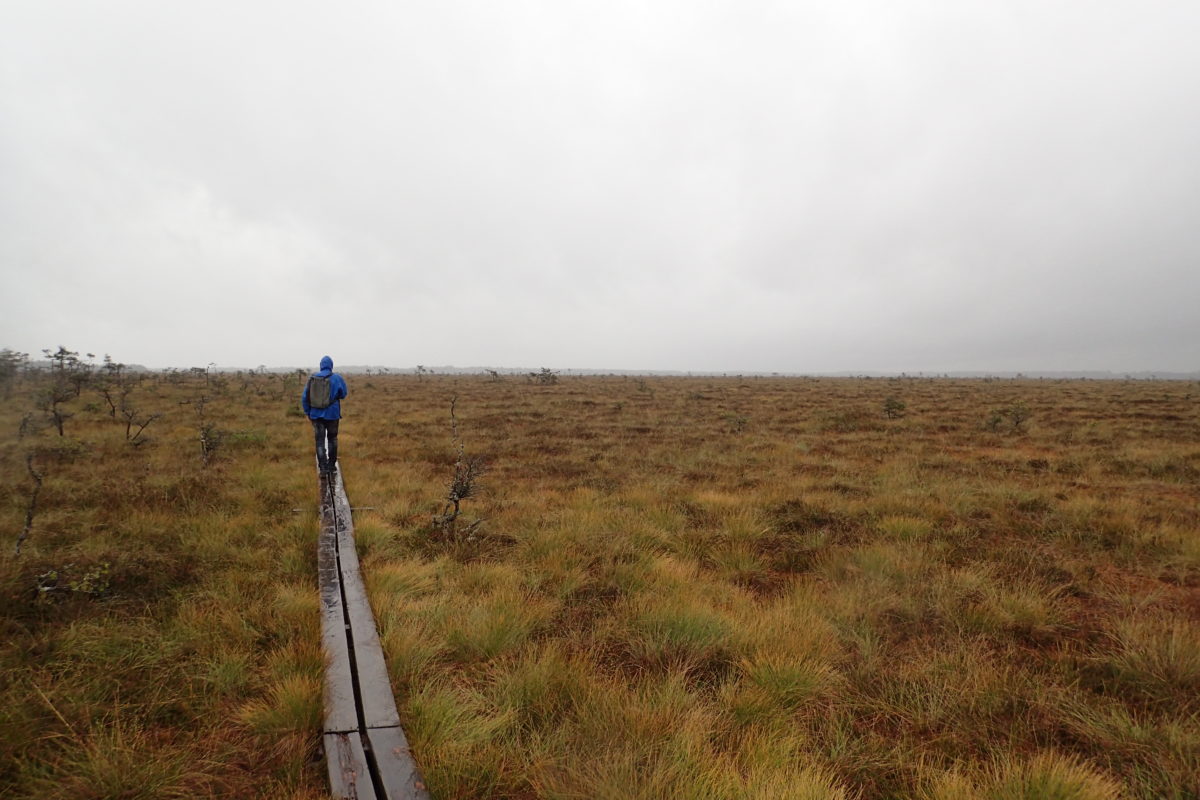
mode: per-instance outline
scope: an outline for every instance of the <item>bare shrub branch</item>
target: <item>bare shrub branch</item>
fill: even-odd
[[[42,485],[43,475],[34,468],[34,453],[31,451],[26,454],[26,465],[28,473],[35,483],[27,506],[24,524],[23,528],[16,541],[15,548],[15,556],[20,557],[23,543],[27,538],[32,528],[34,517],[36,513],[38,496]]]
[[[441,514],[434,515],[432,519],[433,526],[447,539],[471,538],[475,530],[483,523],[484,519],[477,519],[464,526],[460,526],[461,502],[476,495],[480,492],[479,479],[488,469],[481,456],[465,456],[465,447],[458,433],[456,412],[457,395],[451,399],[450,410],[452,441],[456,445],[457,455]]]

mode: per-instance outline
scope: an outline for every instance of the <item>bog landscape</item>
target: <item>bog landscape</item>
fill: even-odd
[[[1186,800],[1200,788],[1200,386],[1195,381],[896,378],[679,377],[428,374],[350,374],[340,438],[341,475],[354,512],[358,552],[404,729],[433,798],[664,798],[994,800]],[[19,798],[325,798],[328,792],[320,738],[323,669],[317,587],[318,490],[311,429],[298,407],[306,372],[136,371],[60,349],[37,367],[5,351],[0,422],[0,796]],[[446,514],[450,484],[459,486],[459,516]]]

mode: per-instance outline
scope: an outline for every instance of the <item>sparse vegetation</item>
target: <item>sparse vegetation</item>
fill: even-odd
[[[436,798],[531,797],[970,799],[1065,797],[1186,800],[1200,783],[1200,622],[1199,422],[1194,385],[1156,382],[654,378],[569,378],[551,384],[427,374],[379,375],[357,385],[340,437],[345,480],[354,505],[361,561],[411,745]],[[68,399],[69,435],[36,463],[45,475],[34,526],[21,557],[3,563],[0,795],[60,797],[323,797],[323,769],[314,760],[322,662],[317,625],[311,437],[267,374],[221,381],[205,372],[153,376],[138,389],[138,407],[162,415],[147,445],[128,447],[122,421]],[[430,537],[456,456],[446,450],[446,398],[452,395],[472,452],[488,462],[488,492],[472,499],[488,533],[469,549]],[[16,539],[33,486],[22,453],[60,440],[51,421],[17,436],[45,374],[16,380],[2,421],[3,532]],[[195,411],[178,401],[205,393],[213,420],[235,406],[237,426],[207,470],[196,455]],[[905,397],[905,414],[886,421],[879,398]],[[990,430],[982,414],[1024,407]]]
[[[464,500],[476,496],[480,490],[479,480],[486,471],[486,465],[481,457],[474,455],[468,456],[465,452],[465,444],[459,434],[456,413],[457,395],[450,402],[450,419],[452,440],[456,453],[452,476],[446,490],[445,500],[441,512],[433,516],[433,526],[446,539],[472,538],[477,528],[483,523],[483,519],[476,519],[461,527],[459,521],[462,511],[461,505]]]
[[[11,397],[13,387],[22,371],[28,363],[28,355],[8,348],[2,348],[0,352],[0,386],[3,390],[5,398]]]
[[[351,494],[376,509],[358,522],[363,565],[413,748],[437,798],[530,797],[1110,798],[1186,798],[1200,780],[1194,653],[1200,549],[1196,539],[1200,420],[1185,385],[1144,382],[645,378],[577,378],[544,387],[445,376],[380,384],[377,395],[358,395],[357,415],[386,421],[368,431],[348,425]],[[491,545],[471,551],[427,547],[427,504],[444,483],[444,395],[452,390],[475,450],[489,459],[491,490],[476,501],[487,519]],[[1018,423],[1005,415],[997,436],[978,427],[978,408],[1026,408]],[[890,422],[880,412],[880,397],[903,396],[908,409]]]
[[[1018,432],[1031,415],[1030,409],[1023,403],[1015,403],[1003,408],[993,410],[990,415],[985,426],[989,431],[996,432],[1002,430],[1003,424],[1007,422],[1012,432]]]
[[[101,368],[92,383],[110,388],[117,412],[89,390],[77,396],[55,360],[47,370],[23,364],[0,414],[0,532],[7,555],[0,568],[0,796],[16,798],[179,798],[232,797],[309,800],[325,797],[323,766],[314,759],[322,664],[315,591],[315,483],[311,470],[311,435],[287,417],[279,400],[254,392],[270,378],[250,375],[248,391],[220,393],[216,374],[150,374],[136,377]],[[194,410],[178,402],[204,391],[208,380],[210,414],[247,426],[257,437],[252,448],[229,443],[224,457],[205,468],[196,452]],[[70,422],[61,438],[54,420],[32,412],[48,387],[65,387],[58,411]],[[135,419],[122,418],[117,378],[138,385]],[[136,434],[150,419],[158,420],[154,440]],[[300,518],[288,509],[308,504],[314,513]]]
[[[538,371],[527,373],[526,377],[528,382],[540,385],[553,385],[558,383],[558,373],[550,368],[542,367]]]
[[[25,467],[32,484],[25,512],[24,523],[16,539],[14,550],[14,555],[19,557],[24,543],[32,529],[37,509],[37,502],[43,481],[43,474],[35,468],[34,461],[36,454],[32,449],[25,452]]]

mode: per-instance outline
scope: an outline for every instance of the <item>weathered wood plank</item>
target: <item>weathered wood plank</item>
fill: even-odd
[[[338,535],[342,585],[351,626],[363,716],[368,728],[399,726],[400,722],[373,613],[365,589],[357,555],[349,506],[339,474],[335,491],[340,527]]]
[[[327,510],[326,484],[322,479],[322,522],[318,540],[318,568],[322,637],[322,644],[326,662],[324,674],[324,713],[323,730],[328,733],[353,731],[358,729],[358,722],[341,593],[341,583],[337,560],[337,537],[331,508]]]
[[[387,727],[399,725],[400,722],[380,641],[376,632],[365,592],[360,581],[357,585],[347,584],[347,604],[350,610],[354,637],[354,648],[364,721],[367,727]]]
[[[372,749],[386,796],[390,800],[430,800],[430,795],[412,756],[404,732],[398,727],[368,729],[366,733]]]
[[[332,797],[347,800],[378,800],[369,771],[360,734],[356,733],[330,733],[323,736],[324,747],[330,782],[330,793]]]
[[[326,659],[324,742],[332,796],[339,799],[386,800],[431,800],[402,731],[373,614],[365,590],[354,539],[352,516],[340,473],[320,478],[321,504],[321,527],[318,542],[318,567],[321,598],[322,636]]]

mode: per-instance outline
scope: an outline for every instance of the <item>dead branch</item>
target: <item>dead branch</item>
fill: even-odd
[[[461,502],[478,494],[479,490],[478,479],[488,470],[484,460],[478,456],[466,456],[464,444],[459,436],[456,415],[457,396],[453,396],[450,406],[452,441],[456,448],[456,459],[453,469],[452,479],[448,485],[442,513],[433,516],[432,523],[447,537],[469,537],[484,520],[476,520],[464,528],[458,528],[458,520],[461,514]]]
[[[38,496],[42,485],[43,475],[35,469],[33,464],[34,458],[34,452],[27,452],[26,457],[27,470],[34,482],[34,486],[26,512],[24,526],[16,541],[15,550],[15,556],[20,557],[22,546],[31,531],[34,517],[36,510]]]

